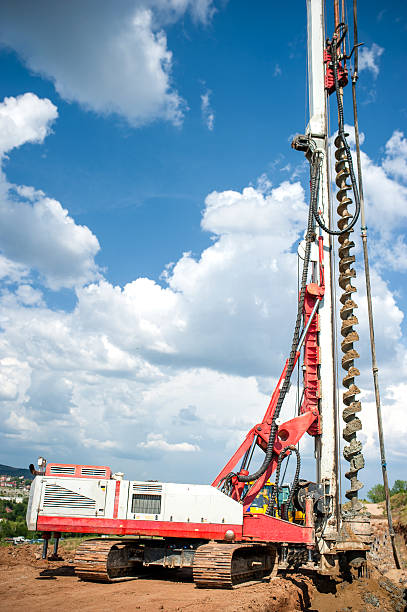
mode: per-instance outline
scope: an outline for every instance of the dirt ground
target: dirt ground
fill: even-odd
[[[191,575],[187,572],[165,570],[153,571],[147,567],[141,579],[111,584],[99,584],[80,581],[74,576],[73,553],[62,546],[61,551],[62,561],[42,561],[40,544],[0,547],[0,611],[15,612],[23,611],[38,612],[48,611],[115,612],[119,610],[178,611],[187,610],[193,612],[212,610],[228,611],[254,610],[261,612],[305,610],[322,612],[351,611],[369,612],[374,610],[403,612],[406,608],[405,591],[401,584],[393,582],[372,568],[371,577],[351,582],[289,572],[267,583],[243,587],[230,591],[198,589],[193,584]]]

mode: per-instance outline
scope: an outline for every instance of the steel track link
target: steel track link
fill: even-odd
[[[75,573],[80,579],[88,581],[106,582],[110,582],[126,580],[132,578],[131,573],[136,564],[139,569],[141,563],[134,563],[130,558],[133,548],[140,542],[129,540],[95,539],[88,540],[80,544],[76,551],[74,560],[75,566]]]
[[[277,573],[278,565],[277,552],[275,548],[265,544],[229,544],[216,542],[203,545],[198,548],[195,554],[193,566],[193,574],[194,582],[198,588],[222,588],[229,589],[236,588],[245,584],[260,581],[267,577],[272,577]]]

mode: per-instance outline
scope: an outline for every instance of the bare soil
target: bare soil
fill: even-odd
[[[0,547],[0,610],[16,612],[29,610],[33,612],[54,611],[115,612],[119,610],[178,611],[187,610],[193,612],[215,610],[231,612],[245,610],[264,612],[304,610],[321,612],[352,611],[369,612],[374,610],[403,612],[406,608],[405,591],[402,584],[393,582],[372,567],[370,578],[355,579],[351,582],[339,579],[289,572],[267,583],[243,587],[230,591],[198,589],[193,585],[191,573],[185,571],[145,569],[138,580],[109,584],[100,584],[80,581],[75,577],[72,546],[68,542],[61,545],[61,561],[41,560],[41,545],[25,545]]]

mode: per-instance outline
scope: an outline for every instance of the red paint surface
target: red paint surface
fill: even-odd
[[[330,50],[324,49],[324,63],[326,64],[325,81],[325,88],[331,95],[335,90],[335,82],[334,71],[332,65],[332,56]],[[347,68],[338,62],[338,66],[337,70],[338,74],[338,83],[340,87],[346,86],[348,82],[348,73]]]
[[[319,402],[321,395],[321,387],[319,375],[320,355],[320,350],[318,342],[319,322],[319,314],[315,312],[305,337],[304,348],[304,399],[300,409],[301,415],[281,425],[278,429],[273,450],[274,457],[263,475],[253,484],[244,500],[244,508],[247,509],[255,498],[257,494],[276,468],[278,455],[283,447],[296,444],[306,431],[313,436],[323,433],[319,411]],[[247,474],[246,464],[243,470],[239,471],[236,467],[239,461],[249,449],[253,442],[265,452],[267,451],[271,427],[282,385],[286,376],[288,365],[287,359],[262,421],[251,429],[240,446],[212,483],[213,487],[220,487],[225,478],[234,473],[231,479],[232,489],[231,498],[240,500],[243,489],[242,484],[239,480],[239,475]],[[306,288],[303,313],[305,327],[311,316],[316,302],[323,298],[325,290],[323,239],[321,235],[318,239],[319,263],[319,283],[309,283]],[[299,350],[295,353],[294,367],[301,354]],[[327,63],[331,58],[325,50],[324,58]]]
[[[232,530],[235,534],[237,540],[242,538],[242,525],[229,524],[191,523],[162,521],[109,519],[101,518],[53,517],[39,515],[37,522],[37,530],[49,532],[53,531],[83,533],[94,533],[124,535],[138,535],[185,538],[220,539],[224,539],[225,531]]]
[[[250,447],[252,443],[255,434],[256,434],[254,426],[249,432],[243,442],[234,454],[212,483],[212,487],[217,487],[221,480],[231,472],[243,455]]]
[[[220,483],[235,467],[244,454],[250,447],[256,435],[258,445],[264,450],[267,446],[270,430],[272,420],[280,393],[284,378],[286,374],[288,363],[287,359],[279,380],[273,393],[266,411],[262,422],[258,424],[249,431],[245,439],[237,450],[212,483],[212,486],[217,487]],[[274,449],[277,453],[280,447],[277,441]],[[294,366],[301,353],[297,352],[295,358]],[[232,496],[236,499],[241,499],[237,492]]]
[[[274,456],[266,471],[254,484],[249,490],[244,499],[244,510],[246,511],[253,501],[262,487],[267,481],[275,470],[277,466],[278,456],[282,449],[288,445],[295,445],[309,428],[313,422],[317,417],[318,413],[308,411],[304,414],[294,418],[286,422],[279,426],[274,447]],[[278,437],[284,432],[284,441]]]
[[[276,518],[260,514],[245,514],[243,526],[243,539],[246,540],[272,542],[301,543],[306,544],[314,544],[314,529],[311,527],[305,527]]]
[[[114,504],[113,514],[113,518],[116,519],[118,515],[119,500],[120,494],[120,487],[121,483],[120,481],[116,481],[115,493]]]
[[[57,531],[62,532],[93,533],[123,535],[134,535],[223,540],[227,530],[233,530],[236,540],[314,544],[314,531],[312,527],[305,527],[265,515],[255,514],[245,514],[243,526],[234,524],[217,524],[135,520],[128,520],[97,518],[83,518],[38,516],[37,529],[46,532]]]
[[[111,479],[111,470],[108,466],[86,465],[71,464],[57,463],[48,463],[46,466],[45,475],[55,478],[63,477],[70,478],[87,478],[103,480],[104,479]],[[74,474],[67,474],[59,473],[57,474],[51,473],[51,468],[55,466],[63,468],[66,467],[70,468],[74,467],[75,469]],[[82,475],[81,472],[82,468],[85,468],[101,470],[105,470],[106,474],[105,476],[95,475]]]
[[[300,410],[302,414],[311,411],[318,415],[310,427],[308,433],[313,436],[317,435],[322,433],[321,424],[318,409],[318,405],[321,394],[319,374],[320,354],[320,349],[318,343],[319,319],[319,314],[315,313],[313,318],[309,326],[304,345],[304,379],[303,383],[304,391],[304,398]],[[320,287],[314,283],[310,283],[307,287],[304,302],[304,326],[307,324],[317,301],[320,300],[324,293],[324,287]]]

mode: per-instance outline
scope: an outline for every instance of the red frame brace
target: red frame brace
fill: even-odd
[[[324,63],[326,64],[325,81],[325,88],[328,92],[330,96],[335,90],[335,84],[334,71],[332,65],[332,55],[329,49],[324,49]],[[340,87],[345,87],[348,82],[348,72],[347,68],[338,63],[338,83]]]
[[[321,393],[318,367],[320,362],[318,341],[319,321],[319,315],[315,310],[306,335],[304,345],[304,399],[300,408],[300,415],[287,421],[278,427],[274,448],[274,455],[267,469],[250,488],[244,499],[244,511],[246,512],[259,492],[276,468],[279,454],[284,447],[296,444],[306,432],[314,436],[322,432],[318,403]],[[287,370],[288,364],[287,360],[261,423],[254,426],[248,433],[243,442],[212,483],[213,487],[219,487],[223,481],[235,468],[246,452],[255,444],[266,450],[270,434],[271,425],[277,403]],[[323,239],[321,235],[318,240],[319,252],[319,284],[311,283],[307,285],[304,303],[304,328],[313,313],[316,301],[322,300],[325,291],[323,253]],[[237,476],[232,476],[232,483],[233,487],[231,495],[233,499],[240,500],[245,483],[239,481]],[[294,364],[296,364],[301,352],[297,351]],[[238,474],[247,475],[247,470],[241,470]]]

